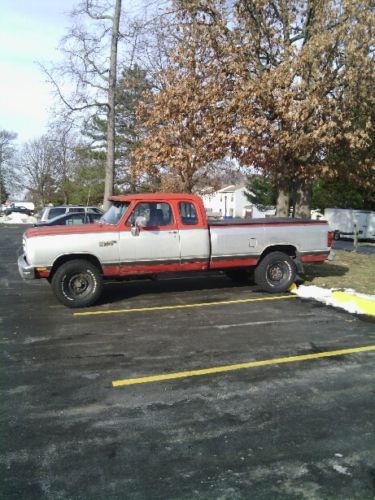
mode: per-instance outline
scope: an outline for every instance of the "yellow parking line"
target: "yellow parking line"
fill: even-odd
[[[112,386],[114,387],[127,386],[137,384],[149,383],[198,376],[208,375],[239,370],[249,368],[287,363],[339,356],[362,352],[375,351],[375,345],[369,345],[371,346],[356,347],[345,349],[302,355],[249,362],[231,365],[228,365],[196,370],[179,372],[150,376],[112,381]]]
[[[203,307],[234,304],[247,303],[259,301],[266,301],[279,300],[295,298],[297,297],[294,295],[286,295],[288,296],[268,297],[254,298],[246,299],[242,299],[227,301],[206,302],[202,303],[188,304],[184,304],[164,306],[149,307],[128,309],[110,310],[91,311],[83,312],[73,313],[74,316],[92,316],[97,315],[120,314],[139,312],[159,311],[166,310],[170,310]]]

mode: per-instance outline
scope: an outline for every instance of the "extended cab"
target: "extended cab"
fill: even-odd
[[[48,279],[58,300],[68,307],[83,307],[91,305],[100,297],[104,278],[153,275],[166,272],[222,270],[232,278],[246,280],[252,275],[256,283],[266,292],[282,292],[287,290],[294,281],[297,271],[302,272],[302,262],[323,262],[328,257],[332,241],[332,235],[325,221],[274,218],[270,219],[237,219],[208,222],[202,201],[198,196],[186,194],[142,194],[114,196],[110,198],[112,205],[99,222],[94,224],[68,227],[53,226],[27,229],[23,237],[23,253],[18,260],[20,274],[24,279],[44,278]]]

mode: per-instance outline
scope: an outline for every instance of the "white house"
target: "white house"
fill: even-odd
[[[202,198],[207,214],[213,216],[227,218],[235,217],[246,218],[250,218],[265,217],[269,212],[262,212],[255,207],[247,198],[245,194],[246,188],[243,184],[239,185],[229,185],[215,192],[208,192],[202,195]]]

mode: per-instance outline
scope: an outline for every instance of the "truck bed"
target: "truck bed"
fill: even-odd
[[[268,247],[285,248],[295,249],[303,261],[311,259],[324,261],[329,252],[327,240],[327,223],[323,221],[318,221],[307,219],[285,218],[271,217],[273,218],[230,219],[208,222],[211,246],[211,267],[223,266],[224,261],[226,266],[256,265],[259,258]]]
[[[319,221],[308,219],[295,218],[279,217],[269,217],[265,218],[252,218],[246,219],[238,218],[219,220],[208,220],[208,227],[221,226],[228,226],[239,225],[243,226],[260,225],[274,225],[283,224],[281,225],[290,224],[326,224],[326,221]]]

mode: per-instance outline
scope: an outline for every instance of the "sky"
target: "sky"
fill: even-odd
[[[74,0],[65,0],[61,1],[49,0],[1,0],[0,27],[0,129],[4,129],[18,133],[18,142],[23,142],[39,136],[46,132],[46,128],[49,118],[49,110],[53,103],[51,88],[46,82],[46,78],[37,65],[37,61],[44,63],[58,60],[59,54],[57,48],[60,40],[69,25],[69,11],[78,2]]]
[[[50,110],[53,104],[52,86],[46,82],[46,77],[38,66],[38,62],[48,66],[48,63],[57,62],[60,56],[58,49],[59,42],[66,33],[71,22],[68,13],[81,2],[77,0],[1,0],[0,21],[0,130],[4,129],[18,134],[18,142],[21,143],[39,136],[46,132],[50,114]],[[123,7],[129,15],[138,15],[145,11],[144,4],[148,10],[167,4],[164,0],[130,0],[124,0]]]

